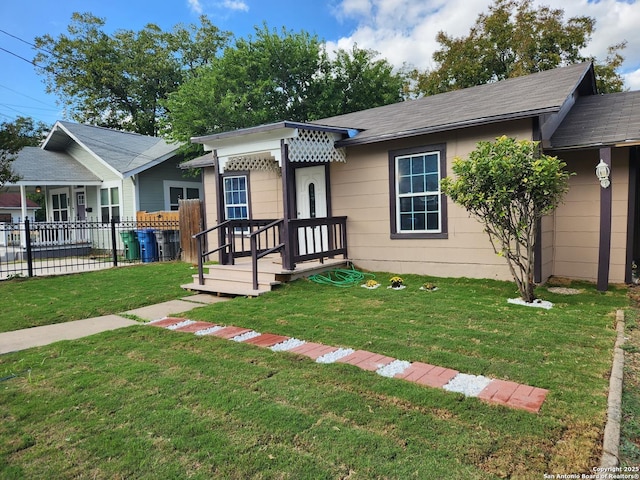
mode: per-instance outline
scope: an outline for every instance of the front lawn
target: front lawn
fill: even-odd
[[[100,271],[65,275],[0,281],[0,295],[2,299],[2,315],[0,319],[0,332],[4,332],[33,327],[123,312],[132,309],[190,295],[179,286],[191,282],[191,276],[195,271],[190,264],[179,262],[156,262],[146,264],[114,268]]]
[[[506,304],[506,298],[515,296],[514,284],[486,280],[434,279],[408,275],[406,290],[338,288],[298,280],[258,299],[241,298],[192,310],[188,318],[244,327],[342,347],[370,350],[403,360],[427,362],[472,374],[513,381],[550,390],[539,415],[492,405],[454,393],[387,378],[344,364],[321,365],[303,357],[210,337],[202,337],[145,326],[134,327],[0,357],[0,385],[3,407],[0,411],[0,477],[5,478],[426,478],[542,478],[543,474],[590,473],[599,462],[613,344],[615,310],[628,306],[625,288],[600,294],[589,284],[571,285],[585,290],[579,295],[551,294],[541,287],[537,294],[555,303],[552,311]],[[434,292],[419,291],[418,286],[430,279],[440,288]],[[386,284],[389,274],[377,274],[378,280]]]

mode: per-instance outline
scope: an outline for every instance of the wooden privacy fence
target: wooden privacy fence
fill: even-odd
[[[198,264],[199,255],[197,243],[193,236],[204,229],[203,222],[203,218],[201,201],[197,199],[188,199],[184,200],[179,200],[179,208],[180,240],[182,251],[182,261],[194,264]]]
[[[161,222],[179,222],[179,211],[162,211],[154,212],[138,211],[136,214],[136,219],[138,228],[145,228],[168,229],[174,228],[169,226],[163,227]]]

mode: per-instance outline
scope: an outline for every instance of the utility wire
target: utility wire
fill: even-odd
[[[15,35],[8,32],[4,30],[0,29],[0,33],[2,33],[13,38],[18,40],[34,48],[35,49],[41,50],[48,53],[52,55],[56,55],[54,53],[48,50],[41,47],[38,47],[34,44]]]

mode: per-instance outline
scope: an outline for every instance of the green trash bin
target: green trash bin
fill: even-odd
[[[130,230],[120,232],[121,238],[124,245],[124,252],[126,260],[139,260],[140,256],[140,246],[135,231]]]

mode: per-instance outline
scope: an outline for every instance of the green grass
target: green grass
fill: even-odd
[[[2,300],[2,316],[0,320],[0,332],[3,332],[122,312],[131,309],[182,297],[189,294],[179,286],[190,282],[190,277],[194,272],[190,264],[178,262],[159,262],[78,274],[0,281],[0,296]]]
[[[622,417],[620,451],[620,464],[624,467],[637,467],[640,463],[640,327],[638,321],[637,310],[626,315],[626,340],[622,347],[625,352],[625,362],[622,404]]]
[[[209,337],[201,337],[145,326],[134,327],[0,357],[0,377],[12,377],[0,382],[0,478],[352,478],[465,478],[541,478],[543,473],[590,473],[599,460],[614,337],[614,312],[628,305],[625,288],[599,294],[591,285],[577,284],[585,293],[572,296],[553,295],[540,287],[538,295],[556,304],[550,311],[506,304],[506,298],[516,296],[513,285],[505,282],[428,278],[406,275],[407,290],[336,288],[299,280],[257,299],[240,298],[193,310],[188,317],[290,336],[337,346],[366,349],[405,360],[427,362],[474,374],[515,381],[551,390],[539,415],[486,404],[476,399],[399,380],[384,378],[345,364],[319,365],[303,357]],[[440,287],[435,293],[416,290],[427,279]],[[376,275],[385,284],[389,274]]]

